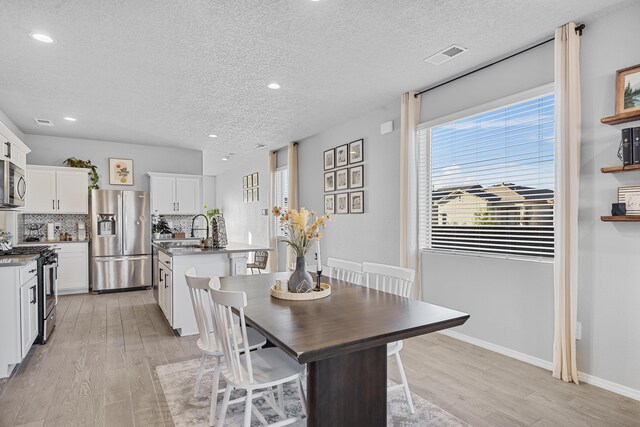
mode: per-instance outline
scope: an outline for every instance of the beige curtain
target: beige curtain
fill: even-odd
[[[419,299],[422,297],[420,265],[420,253],[418,245],[418,197],[417,184],[418,180],[417,127],[419,121],[421,104],[421,96],[416,97],[414,92],[409,92],[402,95],[401,102],[400,149],[400,244],[400,266],[416,270],[414,296]]]
[[[569,382],[579,383],[576,359],[576,333],[578,270],[578,205],[581,127],[581,106],[579,57],[580,39],[575,30],[576,24],[570,23],[556,29],[555,40],[555,151],[556,175],[555,218],[554,300],[555,316],[553,356],[553,377]]]
[[[272,211],[273,206],[275,206],[275,173],[277,166],[277,151],[270,151],[268,161],[269,185],[268,197],[269,223],[269,235],[270,247],[272,250],[269,255],[268,268],[269,272],[276,272],[278,269],[278,256],[276,223]]]
[[[290,142],[288,148],[288,209],[298,209],[298,199],[299,194],[298,191],[298,142]],[[295,254],[292,249],[288,246],[287,255],[287,269],[293,269],[295,265]]]

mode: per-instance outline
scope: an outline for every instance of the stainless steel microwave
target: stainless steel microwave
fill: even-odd
[[[27,191],[27,185],[25,171],[19,167],[7,160],[0,160],[0,209],[9,209],[23,207],[25,206],[25,199]]]

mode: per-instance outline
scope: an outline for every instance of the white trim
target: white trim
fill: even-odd
[[[148,177],[163,177],[184,178],[197,178],[202,180],[203,176],[203,175],[181,174],[170,173],[158,172],[147,172]]]
[[[510,349],[466,335],[450,330],[441,330],[439,333],[450,337],[512,358],[542,368],[551,372],[552,370],[552,362]],[[583,372],[579,372],[579,380],[583,382],[612,392],[632,399],[640,401],[640,390],[635,389],[598,377]]]
[[[554,257],[545,257],[530,255],[532,256],[511,254],[489,253],[477,252],[471,251],[453,250],[426,248],[421,249],[421,254],[432,254],[445,255],[487,258],[501,260],[518,261],[539,263],[548,264],[554,264]]]
[[[554,93],[554,83],[550,83],[515,94],[498,99],[479,105],[444,116],[433,119],[418,125],[417,130],[420,131],[457,120],[483,113],[487,113],[494,110],[542,96]]]
[[[60,166],[38,165],[27,164],[27,172],[30,170],[42,170],[55,171],[74,172],[90,174],[91,170],[87,168],[75,167]]]

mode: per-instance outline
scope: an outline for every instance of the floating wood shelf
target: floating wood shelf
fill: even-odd
[[[629,171],[640,170],[640,164],[634,164],[636,165],[621,166],[623,165],[618,166],[606,167],[601,168],[601,172],[604,173],[616,173]]]
[[[601,221],[609,222],[612,221],[634,222],[640,222],[640,215],[627,215],[623,216],[601,216]]]
[[[602,118],[601,121],[603,124],[614,125],[634,121],[640,120],[640,110],[635,110],[637,111],[632,111],[618,114],[613,116]]]

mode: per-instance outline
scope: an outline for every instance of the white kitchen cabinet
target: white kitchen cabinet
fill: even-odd
[[[24,170],[26,169],[26,155],[30,151],[26,145],[10,130],[2,123],[0,121],[0,160],[7,160]]]
[[[60,167],[39,166],[29,165],[27,171],[28,190],[24,211],[32,213],[86,214],[88,213],[88,169]]]
[[[38,316],[37,293],[37,277],[32,277],[29,281],[23,284],[20,288],[20,295],[21,307],[20,311],[21,337],[21,355],[24,359],[38,335]]]
[[[194,215],[202,212],[202,177],[194,175],[180,175],[149,172],[151,193],[151,211],[164,215]]]
[[[57,285],[59,294],[87,293],[89,289],[88,268],[88,244],[85,242],[79,243],[63,243],[59,244],[58,257],[58,274]]]
[[[162,262],[158,262],[158,271],[159,283],[158,294],[159,306],[170,324],[171,326],[173,320],[172,315],[173,301],[173,297],[172,293],[173,289],[172,271],[167,265]]]

